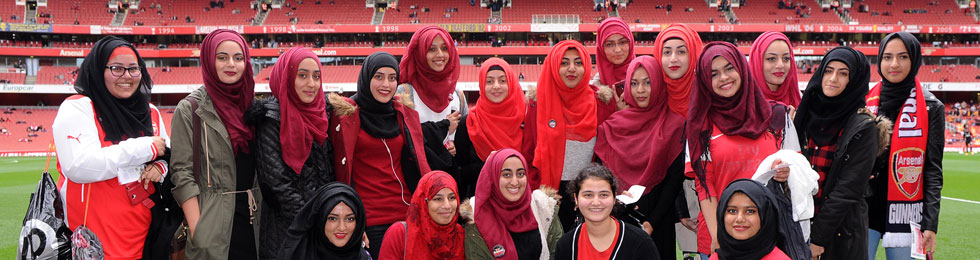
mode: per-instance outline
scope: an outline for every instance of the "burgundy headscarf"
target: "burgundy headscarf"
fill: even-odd
[[[667,169],[678,156],[684,147],[682,138],[684,117],[671,111],[667,104],[668,96],[666,84],[661,76],[662,68],[659,61],[649,56],[639,56],[628,65],[626,88],[623,100],[630,106],[615,113],[608,119],[599,125],[595,153],[612,172],[628,186],[641,185],[647,187],[647,191],[662,181]],[[641,66],[648,73],[651,86],[648,106],[644,108],[639,107],[631,92],[633,75]]]
[[[427,26],[418,30],[413,36],[405,52],[399,65],[401,75],[398,84],[410,83],[423,103],[432,110],[436,112],[441,112],[449,105],[450,97],[455,90],[460,73],[460,59],[454,41],[447,31],[438,26]],[[440,37],[448,47],[449,56],[443,71],[437,72],[428,66],[426,55],[435,37]]]
[[[515,245],[510,233],[520,233],[537,229],[538,225],[531,207],[531,195],[532,191],[529,185],[525,184],[525,191],[519,200],[512,202],[504,198],[500,187],[500,180],[503,163],[512,156],[521,160],[522,167],[527,168],[527,163],[524,157],[516,150],[509,148],[504,148],[490,155],[480,173],[476,186],[474,214],[475,223],[483,237],[488,248],[492,251],[495,245],[502,245],[505,249],[503,257],[497,259],[518,260]]]
[[[318,57],[311,50],[301,47],[294,47],[281,55],[273,68],[269,84],[272,94],[279,100],[280,110],[280,139],[283,160],[296,174],[300,174],[303,166],[310,153],[313,142],[323,143],[328,136],[327,129],[322,126],[328,125],[325,97],[323,93],[321,83],[317,83],[318,90],[313,101],[308,104],[301,102],[295,90],[295,79],[301,62],[306,59],[314,59],[317,63],[317,68],[320,69]],[[310,77],[314,71],[310,71]]]
[[[749,59],[750,70],[752,75],[755,80],[753,83],[761,89],[765,97],[769,100],[777,101],[790,106],[798,107],[801,100],[801,94],[798,84],[798,70],[796,66],[795,59],[789,39],[784,34],[779,32],[770,31],[762,34],[756,39],[752,46]],[[790,62],[785,81],[774,91],[770,90],[765,80],[765,73],[763,69],[766,49],[775,41],[784,41],[790,49]]]
[[[217,114],[226,128],[235,153],[249,152],[248,142],[255,136],[252,128],[244,123],[243,114],[252,104],[254,97],[254,81],[248,45],[242,36],[233,30],[223,29],[217,29],[208,34],[201,45],[200,58],[202,73],[206,90],[212,101]],[[222,83],[219,79],[215,63],[216,49],[223,41],[232,41],[236,43],[243,49],[245,67],[243,74],[238,82],[231,84]]]
[[[707,147],[712,126],[717,126],[723,134],[730,136],[737,135],[753,139],[759,138],[770,126],[770,121],[773,115],[772,107],[756,85],[750,84],[753,80],[743,53],[739,51],[737,47],[727,42],[716,41],[708,43],[697,63],[696,78],[696,85],[691,97],[686,128],[686,134],[690,151],[691,166],[704,185],[704,176],[705,170],[700,156],[708,152]],[[711,66],[712,60],[717,57],[721,57],[729,61],[735,68],[741,78],[741,85],[733,96],[727,98],[720,96],[713,91],[711,75]]]
[[[635,57],[635,41],[627,23],[618,17],[612,17],[604,20],[599,26],[597,31],[598,35],[597,50],[596,54],[597,60],[597,67],[600,77],[600,81],[605,85],[610,86],[626,78],[626,71],[630,63]],[[604,43],[608,38],[615,34],[619,34],[629,40],[629,48],[626,60],[621,64],[618,65],[614,64],[606,58],[604,50]]]

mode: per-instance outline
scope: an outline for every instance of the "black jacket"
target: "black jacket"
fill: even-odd
[[[880,141],[879,125],[867,109],[862,108],[848,118],[837,141],[831,167],[820,187],[821,196],[815,199],[815,204],[819,210],[812,220],[810,243],[825,247],[825,251],[822,256],[827,259],[868,259],[868,233],[868,206],[864,198],[874,165],[874,161],[880,151],[879,146]],[[802,153],[809,158],[815,150],[807,146]],[[810,143],[805,131],[800,137],[802,144]],[[891,127],[886,120],[882,120],[882,128]]]
[[[300,174],[295,173],[283,160],[281,151],[279,105],[278,101],[274,98],[268,98],[255,102],[248,112],[247,121],[256,126],[256,150],[254,154],[256,162],[256,171],[263,196],[268,199],[263,200],[262,215],[264,221],[261,222],[260,258],[264,259],[276,257],[286,231],[298,211],[314,194],[315,190],[334,180],[332,146],[329,138],[322,144],[313,143],[310,154],[304,164]]]
[[[619,236],[616,241],[612,246],[614,249],[610,260],[619,259],[642,260],[656,260],[660,259],[657,248],[648,234],[638,227],[617,220],[620,228],[618,232]],[[580,224],[570,231],[564,234],[558,242],[556,247],[554,259],[569,260],[573,260],[578,259],[578,240],[584,224]]]
[[[480,173],[485,163],[477,154],[474,146],[468,134],[469,129],[466,124],[469,115],[463,115],[460,120],[457,129],[454,142],[457,154],[454,158],[456,167],[456,174],[453,175],[457,182],[460,195],[459,197],[466,198],[474,196],[476,183]]]
[[[944,105],[931,92],[923,90],[925,102],[927,107],[929,123],[927,142],[925,153],[925,163],[923,171],[923,184],[924,194],[923,215],[920,223],[922,230],[938,231],[940,203],[943,183],[942,162],[945,143],[945,118]],[[888,156],[886,152],[877,158],[874,170],[875,178],[871,180],[870,196],[868,199],[870,228],[883,233],[888,214],[887,205],[887,192]]]

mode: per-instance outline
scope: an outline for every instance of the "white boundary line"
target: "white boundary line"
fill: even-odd
[[[980,202],[976,201],[968,200],[964,199],[954,198],[950,197],[942,196],[943,199],[946,199],[956,201],[969,203],[976,204],[980,205]]]

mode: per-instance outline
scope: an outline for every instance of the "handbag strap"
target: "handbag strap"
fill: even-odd
[[[195,180],[200,181],[201,165],[200,166],[201,154],[201,122],[200,118],[196,112],[198,105],[198,101],[196,98],[189,97],[185,98],[190,102],[191,105],[193,141],[192,147],[193,151],[193,174]]]
[[[87,218],[89,205],[90,203],[91,187],[89,187],[87,194],[86,192],[85,204],[85,208],[84,213],[83,222],[82,226],[87,226]],[[84,191],[85,185],[83,183],[82,187],[84,193]]]

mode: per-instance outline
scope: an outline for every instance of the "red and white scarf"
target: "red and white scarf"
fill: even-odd
[[[916,79],[915,86],[896,117],[891,138],[891,146],[888,152],[888,186],[887,191],[888,217],[882,243],[883,247],[909,247],[913,241],[909,223],[918,223],[922,220],[923,196],[923,173],[928,132],[928,114],[920,82]],[[872,113],[879,114],[880,96],[882,84],[878,83],[869,93],[867,97],[867,106]]]

